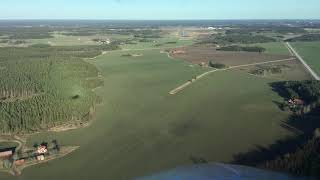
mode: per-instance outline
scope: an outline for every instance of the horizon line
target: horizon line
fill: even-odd
[[[67,18],[63,19],[45,18],[0,18],[0,21],[28,21],[33,20],[31,21],[50,20],[57,20],[61,21],[65,20],[68,21],[72,20],[85,21],[110,21],[229,21],[227,20],[232,21],[253,20],[272,20],[276,21],[287,20],[319,20],[320,22],[320,18],[274,18],[276,19],[268,18],[245,18],[233,19],[229,18],[223,19],[224,18],[218,19],[205,19],[207,18],[199,19],[96,19],[92,18],[88,19],[84,18]]]

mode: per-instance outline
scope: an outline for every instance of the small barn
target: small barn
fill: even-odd
[[[304,105],[305,104],[303,100],[299,99],[291,99],[287,102],[291,105]]]

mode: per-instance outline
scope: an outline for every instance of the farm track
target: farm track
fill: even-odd
[[[183,90],[189,86],[193,83],[202,78],[213,73],[221,71],[225,71],[238,68],[247,67],[251,66],[267,64],[280,62],[291,61],[295,60],[295,58],[287,58],[289,59],[285,59],[270,61],[262,62],[258,63],[254,63],[241,65],[233,66],[223,69],[217,69],[203,73],[203,74],[196,76],[196,78],[185,83],[169,92],[170,95],[174,95]]]
[[[307,71],[311,74],[314,79],[319,81],[320,79],[320,78],[317,73],[312,70],[312,69],[305,61],[298,53],[291,45],[289,42],[286,42],[285,45],[288,49],[291,54],[292,55],[296,57],[297,57],[298,60],[303,64]]]
[[[16,146],[16,151],[22,150],[24,147],[26,143],[26,140],[16,135],[12,137],[10,135],[9,138],[2,138],[0,135],[0,142],[14,142],[18,144],[17,148]]]

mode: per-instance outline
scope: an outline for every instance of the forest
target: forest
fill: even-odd
[[[83,58],[92,58],[102,53],[102,51],[114,50],[120,48],[115,44],[96,46],[79,46],[67,47],[61,46],[54,47],[38,44],[27,48],[9,47],[0,48],[0,85],[0,134],[25,133],[30,133],[48,129],[53,127],[70,123],[81,123],[89,121],[94,113],[96,104],[101,101],[92,90],[94,88],[103,84],[102,80],[99,79],[99,72],[95,66],[83,60]]]

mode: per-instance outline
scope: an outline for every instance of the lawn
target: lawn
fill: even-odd
[[[0,180],[7,180],[15,179],[24,180],[36,180],[45,179],[49,180],[64,179],[72,180],[101,179],[129,179],[174,167],[192,164],[190,157],[203,158],[210,162],[228,162],[232,160],[234,155],[240,152],[246,152],[253,149],[258,145],[265,146],[292,134],[280,126],[281,122],[287,118],[288,114],[280,111],[273,101],[279,101],[283,100],[267,85],[273,80],[256,77],[237,70],[214,73],[195,83],[183,91],[174,96],[169,95],[168,92],[204,70],[197,66],[193,66],[183,61],[169,59],[166,54],[160,54],[159,50],[131,52],[144,54],[139,57],[122,57],[123,52],[114,52],[101,56],[92,62],[101,70],[105,82],[105,86],[96,90],[103,98],[104,102],[98,109],[97,118],[88,128],[58,133],[41,133],[30,137],[28,141],[29,145],[44,140],[56,139],[63,145],[77,145],[81,146],[77,151],[64,158],[26,169],[19,178],[0,173]]]
[[[318,74],[320,74],[320,42],[294,42],[296,43],[291,43],[296,50],[304,59],[311,68]]]

